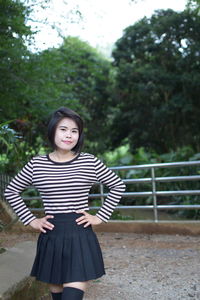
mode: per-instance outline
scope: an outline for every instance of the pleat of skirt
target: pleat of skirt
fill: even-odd
[[[40,233],[37,244],[36,256],[34,262],[30,275],[36,277],[36,279],[47,283],[58,284],[62,284],[67,282],[86,281],[98,278],[105,274],[104,265],[101,249],[97,238],[91,226],[84,228],[83,224],[78,226],[75,220],[83,214],[72,213],[60,214],[54,214],[54,219],[48,219],[48,221],[55,225],[53,230],[49,230],[45,233]]]

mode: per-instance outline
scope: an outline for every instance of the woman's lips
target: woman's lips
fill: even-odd
[[[71,141],[61,141],[66,144],[71,144],[73,142]]]

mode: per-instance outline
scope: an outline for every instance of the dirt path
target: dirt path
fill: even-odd
[[[199,282],[200,274],[200,237],[173,235],[148,235],[129,233],[97,233],[102,247],[107,274],[98,280],[91,282],[88,290],[85,296],[84,300],[177,300],[200,299],[200,286]],[[34,234],[28,233],[22,233],[21,235],[0,233],[0,247],[9,247],[22,240],[37,238]],[[46,296],[43,300],[51,299]]]

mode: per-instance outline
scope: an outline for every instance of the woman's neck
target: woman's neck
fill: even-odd
[[[50,158],[55,161],[58,162],[64,162],[72,159],[77,155],[73,153],[75,152],[70,151],[54,150],[53,152],[49,154]]]

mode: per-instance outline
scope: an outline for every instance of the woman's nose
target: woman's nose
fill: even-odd
[[[71,137],[71,132],[69,131],[66,132],[66,137]]]

